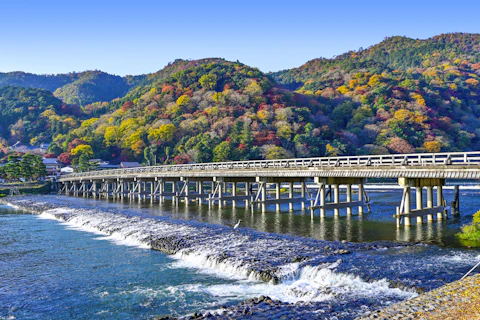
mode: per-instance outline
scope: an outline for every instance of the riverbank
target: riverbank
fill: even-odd
[[[436,319],[441,320],[480,319],[480,273],[466,278],[453,282],[408,300],[389,306],[382,310],[374,312],[360,319]]]
[[[31,195],[50,194],[52,190],[52,186],[51,182],[35,182],[31,183],[18,183],[0,184],[0,196],[4,197],[9,195],[13,193],[14,194],[27,195]]]

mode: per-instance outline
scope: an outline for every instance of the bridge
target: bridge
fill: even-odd
[[[410,226],[415,217],[417,224],[423,223],[425,216],[428,222],[432,222],[435,215],[438,220],[446,219],[448,207],[443,195],[443,188],[446,179],[480,179],[480,152],[457,152],[455,153],[435,153],[353,156],[224,162],[153,166],[123,169],[116,169],[69,174],[61,177],[57,180],[59,193],[105,198],[138,200],[163,201],[169,199],[175,203],[182,200],[187,204],[194,202],[222,205],[229,203],[234,206],[239,202],[245,202],[246,206],[259,206],[264,213],[268,205],[275,205],[278,211],[282,203],[289,203],[289,210],[293,210],[293,203],[300,203],[303,210],[308,206],[313,220],[317,209],[321,218],[325,217],[327,211],[333,211],[334,216],[340,216],[340,209],[346,209],[346,215],[351,216],[355,207],[358,214],[362,215],[365,209],[370,210],[370,199],[363,187],[368,178],[396,178],[403,189],[403,196],[394,216],[399,227],[403,220],[404,226]],[[340,201],[340,185],[346,187],[346,201]],[[458,185],[452,211],[458,208]],[[415,209],[410,203],[415,189]]]

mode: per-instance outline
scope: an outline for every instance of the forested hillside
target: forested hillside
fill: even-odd
[[[344,128],[343,142],[374,153],[428,151],[454,151],[479,149],[480,126],[480,34],[446,34],[423,40],[416,40],[403,37],[392,37],[368,49],[346,53],[333,59],[315,59],[296,69],[282,71],[272,74],[277,81],[296,91],[307,95],[324,97],[331,111],[328,115],[337,128]]]
[[[112,75],[99,71],[84,71],[86,72],[54,75],[38,75],[21,72],[0,73],[0,87],[7,86],[18,86],[49,90],[57,97],[67,104],[74,104],[82,106],[97,102],[108,102],[116,98],[123,97],[129,90],[133,86],[137,84],[137,78],[141,80],[145,76],[135,77],[123,77]]]
[[[79,125],[79,121],[77,117],[81,115],[80,109],[64,104],[58,99],[54,97],[50,91],[39,89],[7,86],[5,87],[0,87],[0,136],[2,140],[1,146],[4,147],[7,143],[12,144],[19,141],[24,144],[38,145],[43,142],[50,142],[55,135],[65,133]]]
[[[267,74],[238,62],[232,62],[217,58],[197,60],[177,60],[155,73],[136,76],[117,77],[98,71],[56,76],[37,76],[20,73],[0,75],[0,86],[15,80],[15,84],[48,87],[63,103],[45,90],[34,90],[26,101],[20,91],[33,90],[10,87],[0,107],[8,116],[0,134],[11,141],[43,141],[52,137],[57,148],[51,148],[67,162],[82,155],[116,161],[135,160],[150,163],[174,163],[312,156],[480,150],[480,34],[445,34],[425,40],[417,40],[404,37],[391,37],[370,48],[349,52],[331,59],[315,59],[298,68]],[[29,116],[23,111],[12,113],[14,109],[35,107],[40,109]],[[19,122],[31,121],[29,130],[18,130]]]
[[[137,88],[123,98],[111,102],[107,108],[115,111],[84,121],[80,127],[66,135],[58,135],[54,141],[67,152],[61,158],[74,158],[73,149],[82,144],[91,146],[96,157],[125,160],[130,159],[145,160],[150,163],[179,163],[301,156],[319,156],[324,154],[324,142],[321,137],[333,138],[334,132],[326,126],[316,127],[314,116],[322,107],[315,99],[279,88],[270,78],[258,70],[241,64],[218,59],[208,59],[195,62],[178,61],[169,67],[174,72],[167,72],[152,84]]]

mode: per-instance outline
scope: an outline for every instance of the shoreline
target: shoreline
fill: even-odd
[[[460,319],[476,319],[480,318],[480,274],[475,274],[464,279],[455,281],[433,290],[420,295],[417,297],[400,302],[374,312],[366,316],[358,318],[362,320],[373,319],[390,319],[394,318],[403,319],[440,319],[445,320],[449,319],[453,320]]]

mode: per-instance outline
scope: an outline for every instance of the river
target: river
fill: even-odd
[[[20,197],[11,201],[31,207],[42,207],[43,214],[35,215],[7,206],[0,206],[0,319],[63,319],[67,318],[148,319],[163,315],[184,316],[198,311],[213,312],[224,306],[234,308],[240,301],[264,295],[280,300],[277,307],[261,315],[265,318],[274,318],[281,314],[289,317],[350,319],[394,302],[415,296],[419,289],[428,290],[460,278],[480,257],[479,249],[468,249],[454,237],[460,226],[469,221],[478,208],[479,190],[474,187],[461,190],[461,218],[397,230],[392,215],[401,198],[400,190],[368,190],[373,201],[371,213],[359,216],[321,219],[301,210],[289,212],[287,206],[277,213],[273,207],[264,214],[239,206],[235,208],[193,204],[173,206],[171,200],[162,204],[118,202],[60,196]],[[159,239],[168,239],[177,250],[170,255],[151,249]],[[253,270],[268,270],[278,281],[265,284]],[[234,231],[231,226],[242,219],[240,228]],[[447,202],[454,195],[446,189]]]

